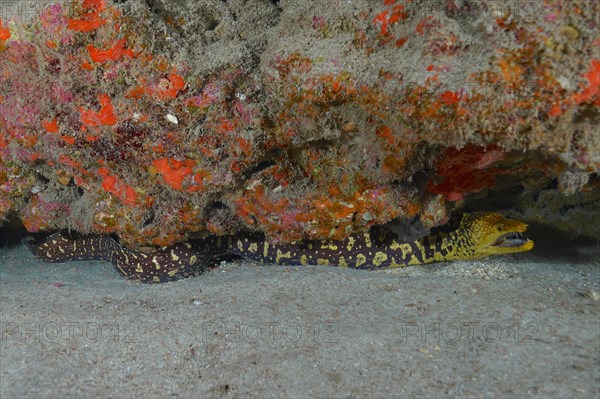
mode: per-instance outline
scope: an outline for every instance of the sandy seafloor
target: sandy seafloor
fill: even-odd
[[[162,285],[141,285],[125,281],[106,263],[97,261],[48,264],[35,260],[22,245],[0,249],[0,333],[1,340],[0,397],[297,397],[502,397],[513,396],[594,398],[600,396],[600,247],[538,237],[532,253],[387,271],[361,271],[323,267],[269,267],[247,262],[228,263],[200,277]]]

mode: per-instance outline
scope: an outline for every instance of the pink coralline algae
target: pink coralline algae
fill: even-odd
[[[487,188],[491,188],[495,187],[495,175],[503,172],[492,167],[496,162],[506,158],[506,154],[498,147],[485,148],[469,145],[460,150],[452,149],[448,149],[437,161],[436,173],[444,179],[440,184],[430,184],[428,188],[432,192],[445,195],[449,201],[455,201],[462,200],[465,194],[477,192]]]

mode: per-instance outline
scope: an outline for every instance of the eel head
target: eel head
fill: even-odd
[[[474,251],[473,258],[478,258],[491,255],[497,255],[530,251],[534,247],[534,242],[523,235],[527,228],[527,224],[520,221],[508,219],[497,213],[491,212],[478,212],[470,214],[464,214],[459,231],[469,238],[468,241]]]

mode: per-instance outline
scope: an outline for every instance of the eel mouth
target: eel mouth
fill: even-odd
[[[496,240],[492,245],[494,247],[519,247],[524,245],[530,241],[529,239],[518,232],[512,232],[503,235]]]

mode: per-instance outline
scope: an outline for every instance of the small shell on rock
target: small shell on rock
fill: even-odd
[[[169,114],[168,113],[165,117],[167,121],[174,124],[178,124],[178,119],[175,115]]]

